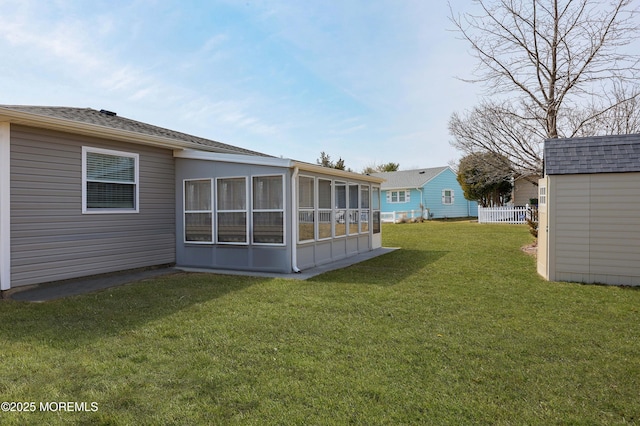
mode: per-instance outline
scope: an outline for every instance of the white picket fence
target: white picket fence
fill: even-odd
[[[515,206],[489,207],[485,208],[478,205],[478,223],[497,223],[518,224],[522,224],[526,223],[527,218],[531,218],[536,219],[535,211],[529,205],[525,206]]]
[[[424,214],[423,220],[428,218],[428,209],[425,209],[424,213],[421,211],[422,210],[401,211],[385,212],[381,212],[381,222],[390,223],[396,223],[400,222],[404,220],[411,220],[419,218]]]

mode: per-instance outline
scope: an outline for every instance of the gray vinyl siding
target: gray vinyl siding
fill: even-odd
[[[178,236],[177,245],[177,266],[203,268],[291,273],[291,199],[290,172],[288,168],[177,158],[176,163],[176,178],[175,183],[178,194],[175,207],[176,213],[176,221],[175,225]],[[285,245],[256,245],[251,242],[251,225],[247,237],[249,242],[245,245],[213,244],[195,244],[184,241],[183,190],[184,180],[189,179],[212,179],[215,187],[215,178],[236,177],[247,177],[250,187],[252,176],[263,176],[266,175],[284,175],[284,231]],[[248,191],[247,220],[252,224],[251,209],[251,189]]]
[[[174,160],[171,150],[117,142],[78,135],[20,126],[11,125],[11,269],[12,287],[46,282],[175,262],[175,215]],[[115,214],[82,214],[82,146],[117,150],[139,154],[139,213]]]

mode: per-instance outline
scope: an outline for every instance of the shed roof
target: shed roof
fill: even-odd
[[[383,178],[387,181],[382,183],[381,190],[394,189],[415,188],[422,187],[429,181],[450,167],[446,166],[440,167],[421,169],[400,171],[392,172],[372,173],[371,176]]]
[[[544,149],[545,171],[547,175],[606,173],[640,172],[640,134],[600,136],[579,138],[546,139]]]
[[[90,108],[81,108],[49,106],[0,105],[0,117],[14,113],[11,121],[32,125],[47,127],[57,124],[50,120],[58,120],[58,127],[67,122],[71,127],[75,122],[90,126],[96,129],[107,129],[135,133],[162,140],[178,142],[184,147],[209,151],[264,156],[269,155],[172,130],[133,120],[119,116],[115,113],[104,110],[97,110]],[[16,117],[15,113],[22,113],[22,117]]]

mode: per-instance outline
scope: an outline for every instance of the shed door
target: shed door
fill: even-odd
[[[548,269],[548,243],[549,239],[548,228],[548,199],[547,195],[548,179],[544,178],[539,180],[538,189],[539,192],[538,197],[539,202],[538,211],[538,236],[537,259],[537,273],[547,279],[549,278]]]

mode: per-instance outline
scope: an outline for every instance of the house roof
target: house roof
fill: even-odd
[[[400,171],[392,172],[372,173],[371,176],[377,177],[385,179],[381,186],[381,190],[395,189],[416,188],[424,186],[429,181],[450,167],[446,166],[440,167],[421,169]]]
[[[377,177],[358,174],[289,159],[285,159],[168,129],[122,117],[113,112],[88,108],[13,105],[0,105],[0,122],[8,122],[42,128],[64,131],[128,142],[165,147],[174,150],[174,155],[179,157],[239,163],[267,165],[296,168],[307,171],[351,179],[358,179],[376,183],[380,183],[383,179]]]
[[[609,173],[640,172],[640,134],[628,134],[579,138],[549,139],[545,141],[544,151],[545,171],[547,175]]]
[[[174,148],[189,148],[216,152],[263,156],[269,156],[262,153],[187,134],[122,117],[110,111],[87,108],[11,105],[0,105],[0,120],[5,119],[15,123],[66,131],[73,131],[96,136],[106,136],[142,143],[146,142],[152,144]]]

